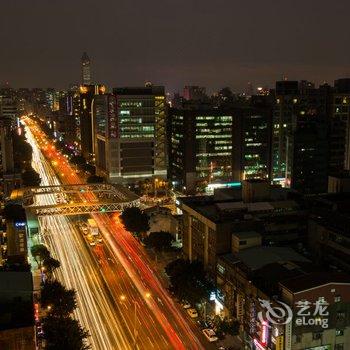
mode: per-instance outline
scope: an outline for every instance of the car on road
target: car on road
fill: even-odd
[[[189,314],[191,318],[197,318],[198,316],[197,310],[193,308],[189,308],[188,310],[187,308],[187,313]]]
[[[217,338],[216,334],[213,329],[208,328],[203,330],[202,331],[202,332],[209,341],[210,342],[214,342],[218,340],[218,336]]]
[[[207,322],[204,322],[206,321],[200,319],[200,320],[197,321],[198,324],[201,328],[202,329],[208,328],[209,327]]]
[[[188,309],[192,307],[191,306],[188,302],[184,301],[183,303],[182,301],[182,306],[184,309]]]
[[[88,245],[92,246],[96,246],[96,242],[92,241],[88,243],[90,244]]]

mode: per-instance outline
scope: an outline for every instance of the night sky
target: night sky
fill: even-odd
[[[15,87],[47,87],[66,88],[71,83],[80,82],[80,58],[83,51],[87,51],[93,62],[93,77],[96,82],[103,82],[109,86],[142,85],[148,80],[156,84],[164,84],[170,92],[179,89],[186,84],[196,84],[207,86],[209,91],[225,86],[230,86],[236,91],[244,91],[249,80],[255,86],[262,85],[273,86],[273,82],[285,76],[291,79],[307,79],[319,83],[325,81],[332,83],[335,78],[350,76],[350,38],[349,22],[350,0],[262,0],[176,0],[0,0],[0,83],[6,82]]]

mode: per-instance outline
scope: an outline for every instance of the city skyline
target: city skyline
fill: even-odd
[[[331,84],[337,78],[349,76],[350,67],[346,60],[349,53],[345,14],[349,11],[350,4],[345,1],[339,1],[330,9],[325,1],[306,3],[297,0],[293,5],[254,2],[238,6],[225,0],[216,5],[208,1],[196,2],[177,2],[176,6],[168,7],[172,3],[155,1],[151,4],[105,1],[102,7],[91,1],[76,1],[72,4],[64,1],[58,6],[39,0],[23,3],[16,0],[2,4],[2,18],[0,29],[3,48],[0,70],[0,82],[16,87],[44,87],[65,88],[71,83],[80,82],[79,69],[81,55],[85,50],[92,59],[95,81],[111,87],[141,85],[146,81],[165,85],[170,92],[181,90],[184,85],[196,85],[207,86],[210,92],[229,85],[236,92],[245,92],[249,81],[255,86],[273,86],[273,82],[286,77],[290,80],[308,79],[318,84],[325,81]],[[16,31],[13,30],[13,18],[16,18]]]
[[[350,75],[348,21],[350,1],[340,0],[333,4],[325,0],[278,2],[272,0],[243,2],[224,0],[81,1],[5,0],[0,3],[0,233],[0,350],[350,350]]]

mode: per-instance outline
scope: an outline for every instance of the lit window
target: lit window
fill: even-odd
[[[341,300],[341,296],[338,295],[334,297],[334,302],[340,302]]]
[[[337,336],[343,336],[344,334],[344,330],[342,329],[336,329],[335,334]]]

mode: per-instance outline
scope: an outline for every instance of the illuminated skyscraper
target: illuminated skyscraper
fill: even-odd
[[[148,85],[144,87],[126,87],[113,89],[113,94],[97,96],[94,97],[93,109],[94,133],[94,144],[97,173],[104,176],[110,181],[124,183],[135,183],[146,178],[166,178],[167,170],[166,164],[165,123],[165,100],[164,87]]]
[[[313,84],[303,81],[281,81],[276,83],[274,112],[273,119],[273,143],[272,147],[273,175],[274,181],[304,193],[321,193],[327,191],[329,141],[330,88],[326,85],[314,88]]]
[[[85,51],[81,59],[82,79],[82,84],[85,85],[89,85],[92,83],[91,70],[91,62],[89,57]]]
[[[185,108],[179,109],[171,109],[169,115],[169,177],[176,189],[189,193],[196,193],[203,190],[212,182],[220,180],[226,181],[232,179],[232,129],[234,117],[231,112],[212,108],[207,109],[198,107],[198,109]]]

